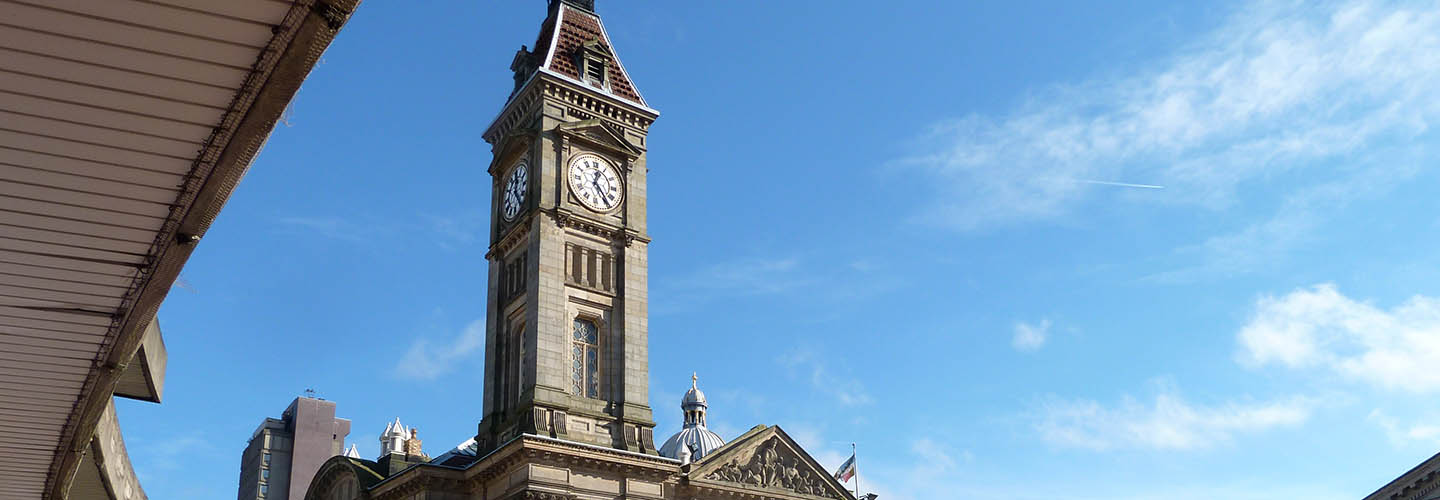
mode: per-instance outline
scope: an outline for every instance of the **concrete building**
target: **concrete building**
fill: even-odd
[[[854,499],[852,495],[779,427],[760,425],[727,443],[703,427],[709,404],[696,384],[680,403],[686,424],[663,453],[656,447],[653,415],[649,404],[647,174],[648,130],[660,113],[647,104],[623,65],[591,0],[551,0],[533,49],[522,46],[511,62],[515,87],[483,137],[491,145],[492,211],[484,386],[473,394],[483,398],[484,410],[473,439],[431,460],[396,466],[400,453],[389,453],[378,462],[342,456],[330,459],[316,476],[305,498],[320,500],[386,499],[475,500],[614,498],[637,499]]]
[[[334,456],[346,454],[344,443],[350,431],[350,420],[335,418],[336,404],[331,401],[307,397],[300,397],[291,402],[279,419],[266,418],[252,435],[246,448],[242,454],[238,493],[238,500],[283,500],[303,498],[311,480],[324,462]]]

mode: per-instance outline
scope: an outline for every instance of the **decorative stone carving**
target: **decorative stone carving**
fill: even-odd
[[[551,411],[553,422],[552,424],[555,431],[560,437],[564,437],[568,432],[568,419],[566,411],[557,410]]]
[[[623,107],[610,105],[602,100],[593,98],[580,91],[572,89],[568,84],[562,84],[557,82],[547,81],[544,87],[544,94],[573,106],[569,113],[588,111],[586,115],[604,117],[619,123],[643,130],[647,130],[654,120],[653,116],[634,113]]]
[[[749,458],[742,463],[741,457],[733,459],[706,475],[706,479],[737,483],[766,488],[779,488],[802,494],[826,497],[843,500],[842,496],[827,488],[823,479],[819,477],[792,451],[782,445],[779,437],[772,437],[759,446]]]
[[[555,493],[536,491],[526,490],[515,498],[522,500],[569,500],[571,497],[567,495]]]
[[[539,434],[547,434],[549,430],[549,416],[544,408],[535,407],[532,408],[533,432]]]
[[[500,241],[493,245],[491,251],[486,254],[487,259],[498,256],[504,256],[523,242],[524,242],[529,232],[529,224],[515,224],[508,234],[502,237]]]
[[[646,427],[640,429],[641,441],[641,445],[643,450],[651,451],[656,450],[653,437],[653,429]]]
[[[603,237],[611,240],[615,240],[619,234],[616,230],[594,223],[586,219],[563,212],[556,211],[553,215],[553,219],[558,227],[565,228],[573,228],[591,234]]]
[[[528,92],[523,95],[517,96],[508,103],[502,112],[502,116],[495,121],[483,136],[486,141],[495,144],[499,138],[504,137],[521,124],[538,115],[542,99],[541,92]]]

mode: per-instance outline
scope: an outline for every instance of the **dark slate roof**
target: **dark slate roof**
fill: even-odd
[[[577,52],[582,45],[593,40],[612,56],[607,66],[609,89],[596,89],[620,99],[648,108],[647,104],[629,78],[597,14],[570,6],[564,2],[553,2],[550,14],[543,23],[531,57],[540,58],[536,62],[539,69],[579,82],[583,80],[575,63]]]

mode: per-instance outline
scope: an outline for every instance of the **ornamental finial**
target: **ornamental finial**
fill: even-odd
[[[563,3],[591,12],[595,12],[595,0],[550,0],[549,3],[552,8],[559,3]]]
[[[698,372],[692,372],[692,389],[698,389],[697,385],[698,381]]]

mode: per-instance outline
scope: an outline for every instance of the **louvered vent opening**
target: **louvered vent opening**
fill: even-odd
[[[585,66],[587,80],[592,84],[603,86],[605,82],[606,70],[606,66],[604,61],[597,58],[587,58]]]

